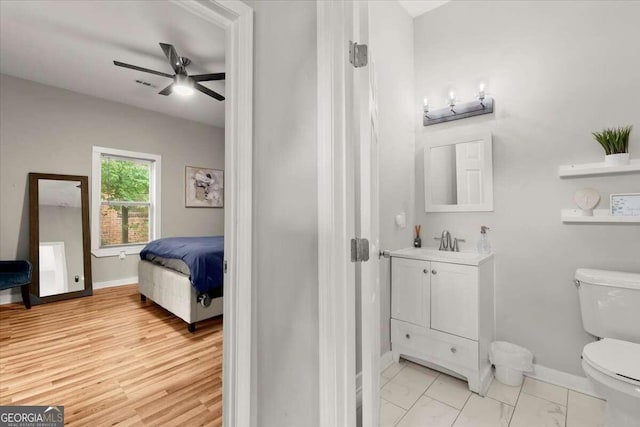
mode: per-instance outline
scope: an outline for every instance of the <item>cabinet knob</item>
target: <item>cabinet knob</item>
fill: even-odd
[[[458,351],[457,350],[455,347],[451,347],[450,349],[451,353],[455,353],[454,354]]]
[[[410,334],[406,333],[408,334],[405,334],[405,336],[408,340],[409,339],[411,338]]]
[[[424,269],[423,271],[426,275],[427,273],[428,275],[429,271],[428,269]]]
[[[431,273],[434,275],[438,274],[436,273],[438,272],[434,269],[430,271],[432,272]]]

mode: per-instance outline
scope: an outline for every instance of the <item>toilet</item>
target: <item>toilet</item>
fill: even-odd
[[[607,401],[606,418],[606,427],[640,427],[640,274],[590,269],[578,269],[574,275],[578,288],[583,326],[586,331],[601,339],[585,346],[582,353],[582,366],[585,373],[592,383],[597,393]]]

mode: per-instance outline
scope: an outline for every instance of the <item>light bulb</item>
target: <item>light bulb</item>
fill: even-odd
[[[428,105],[428,99],[426,96],[423,100],[423,105],[426,107],[428,107],[429,103]]]
[[[188,96],[193,95],[194,91],[192,87],[184,85],[180,85],[176,84],[173,87],[172,91],[177,94],[183,96]]]
[[[483,102],[485,98],[485,90],[484,92],[485,86],[483,82],[481,82],[479,88],[478,99],[479,99],[481,104],[483,107],[484,109],[484,105]]]
[[[454,104],[455,106],[455,94],[452,90],[449,94],[449,105],[453,106]]]

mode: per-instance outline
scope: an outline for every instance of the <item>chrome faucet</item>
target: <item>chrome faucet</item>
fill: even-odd
[[[444,230],[440,238],[440,245],[439,250],[444,251],[448,251],[452,249],[451,240],[451,235],[449,231],[445,230]]]
[[[459,247],[458,242],[465,242],[465,239],[454,238],[452,243],[452,240],[450,232],[446,230],[444,230],[441,235],[441,237],[435,237],[433,238],[440,241],[439,251],[448,251],[459,252]]]

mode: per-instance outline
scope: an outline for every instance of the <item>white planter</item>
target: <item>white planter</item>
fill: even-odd
[[[619,166],[628,165],[629,163],[629,153],[619,153],[617,154],[605,155],[605,164],[609,166]]]

